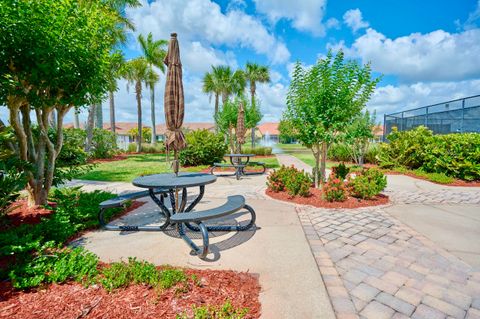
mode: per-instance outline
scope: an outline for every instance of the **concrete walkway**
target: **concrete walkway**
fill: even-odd
[[[217,206],[223,203],[227,195],[242,194],[247,198],[247,203],[255,209],[257,214],[257,230],[244,232],[216,233],[211,234],[211,253],[207,262],[189,254],[189,248],[178,236],[172,229],[165,232],[119,232],[97,231],[87,233],[76,242],[99,256],[103,262],[116,261],[132,256],[150,261],[158,265],[165,264],[203,269],[228,269],[253,273],[258,275],[262,289],[260,296],[262,307],[262,318],[335,318],[329,298],[304,233],[294,205],[267,199],[264,195],[266,176],[251,176],[237,181],[233,178],[219,178],[216,183],[207,186],[205,196],[197,209]],[[154,225],[159,220],[156,206],[148,199],[147,204],[116,221],[117,224],[141,222]],[[127,183],[111,183],[74,181],[70,185],[84,185],[86,190],[107,189],[123,192],[136,189]],[[236,216],[237,221],[241,221],[242,217]]]
[[[297,208],[307,237],[328,291],[334,309],[338,318],[480,318],[480,226],[480,189],[476,188],[443,186],[405,176],[389,175],[386,192],[392,200],[394,205],[352,210],[332,210],[303,206]]]
[[[312,173],[312,167],[295,157],[291,155],[287,154],[276,154],[276,156],[280,164],[280,165],[291,166],[293,166],[292,165],[298,169],[303,170],[308,173]]]

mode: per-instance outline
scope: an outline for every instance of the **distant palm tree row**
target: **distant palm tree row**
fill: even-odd
[[[270,78],[269,67],[250,62],[247,62],[245,70],[238,70],[234,71],[228,66],[221,65],[219,66],[212,66],[212,71],[205,74],[203,80],[203,91],[215,97],[215,109],[214,114],[217,115],[219,108],[219,98],[222,97],[222,104],[225,104],[228,99],[231,95],[242,95],[246,88],[247,81],[249,85],[252,105],[255,105],[256,84],[270,82]],[[254,146],[255,140],[255,128],[252,128],[252,146]]]
[[[110,126],[113,133],[115,130],[115,107],[114,94],[118,89],[117,79],[122,78],[127,79],[127,91],[132,86],[134,87],[137,105],[138,131],[136,140],[137,142],[137,152],[141,152],[142,134],[142,90],[144,85],[150,90],[152,131],[151,142],[152,144],[156,143],[155,94],[155,84],[159,81],[160,77],[153,67],[157,67],[164,74],[165,68],[163,61],[166,55],[166,49],[168,44],[168,40],[158,40],[154,41],[151,33],[149,33],[146,38],[140,34],[138,38],[143,54],[143,56],[126,61],[121,51],[116,51],[111,55],[109,81]],[[95,105],[89,109],[89,114],[87,127],[93,127],[94,119]],[[95,108],[102,108],[98,104]]]

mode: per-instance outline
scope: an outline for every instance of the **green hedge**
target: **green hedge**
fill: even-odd
[[[267,156],[272,154],[272,148],[270,147],[266,147],[261,146],[253,148],[251,147],[243,147],[242,149],[242,153],[245,154],[252,154],[264,156]]]
[[[186,134],[187,147],[179,153],[179,158],[181,165],[191,166],[204,165],[211,165],[215,162],[221,162],[227,150],[227,145],[225,142],[223,135],[213,133],[207,130],[195,130]]]
[[[379,164],[383,167],[389,168],[398,167],[405,167],[411,169],[420,169],[429,173],[442,173],[449,176],[469,181],[480,180],[480,134],[476,133],[469,133],[438,135],[433,135],[433,132],[422,126],[413,130],[400,132],[395,129],[388,136],[389,143],[383,143],[380,150],[379,159]]]

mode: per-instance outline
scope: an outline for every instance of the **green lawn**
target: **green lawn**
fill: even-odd
[[[291,153],[289,154],[296,157],[305,163],[313,167],[315,166],[315,160],[313,155],[310,151],[310,153]],[[326,164],[326,168],[330,168],[339,164],[339,162],[327,161]],[[359,167],[355,164],[350,163],[346,163],[344,164],[348,167],[352,167],[356,168]]]
[[[300,144],[283,144],[279,143],[275,145],[275,146],[281,149],[286,153],[295,152],[297,151],[302,152],[310,152],[310,150],[302,145]]]
[[[83,175],[78,177],[79,179],[101,181],[119,181],[130,182],[136,177],[144,175],[163,173],[172,171],[171,167],[166,161],[164,154],[138,154],[134,155],[129,155],[127,159],[124,160],[108,162],[97,164],[93,170]],[[253,158],[252,161],[257,161],[264,162],[268,168],[280,167],[275,156],[270,158]],[[197,172],[207,168],[207,165],[200,165],[202,166],[188,167],[181,167],[180,171]]]

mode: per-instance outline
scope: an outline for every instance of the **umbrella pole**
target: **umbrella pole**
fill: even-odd
[[[178,152],[174,147],[174,159],[173,166],[175,175],[178,176],[179,168],[178,156]],[[178,212],[179,204],[178,206],[179,196],[178,188],[175,188],[175,211]]]

